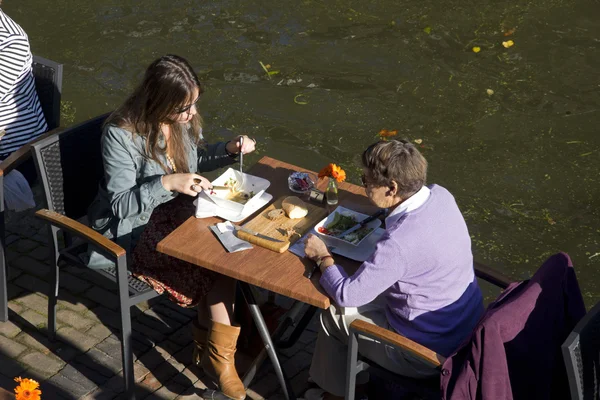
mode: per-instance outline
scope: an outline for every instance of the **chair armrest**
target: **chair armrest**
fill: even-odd
[[[497,271],[478,262],[474,262],[475,275],[480,278],[503,289],[507,288],[512,282],[508,277]]]
[[[58,128],[53,130],[46,132],[29,142],[24,145],[20,148],[12,153],[5,159],[0,163],[0,176],[5,176],[21,164],[26,161],[31,157],[31,145],[39,140],[41,140],[49,136],[57,133],[62,128]]]
[[[125,250],[114,242],[97,232],[83,224],[56,212],[45,209],[40,209],[35,213],[36,217],[45,220],[51,224],[80,237],[112,255],[117,259],[125,255]]]
[[[350,326],[350,330],[371,338],[377,339],[388,343],[393,346],[410,352],[416,356],[424,359],[437,367],[439,367],[445,362],[446,358],[430,349],[415,342],[401,335],[363,320],[355,319]]]

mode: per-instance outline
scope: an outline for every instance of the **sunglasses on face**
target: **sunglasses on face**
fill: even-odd
[[[189,115],[189,112],[193,106],[197,106],[197,105],[199,101],[199,97],[190,104],[181,108],[176,110],[177,113],[182,114],[187,112]]]

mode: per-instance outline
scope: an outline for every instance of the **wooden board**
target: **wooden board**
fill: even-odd
[[[237,232],[238,237],[249,242],[276,252],[281,253],[285,251],[297,240],[327,215],[327,209],[323,206],[307,202],[308,212],[307,216],[301,219],[290,219],[285,214],[281,217],[275,220],[271,220],[266,216],[269,212],[275,209],[281,208],[282,201],[289,196],[283,196],[278,199],[254,218],[243,225],[245,227],[252,230],[275,239],[282,240],[281,243],[271,241],[254,236],[242,231]],[[293,235],[291,238],[287,236],[287,229],[293,229],[300,235]]]

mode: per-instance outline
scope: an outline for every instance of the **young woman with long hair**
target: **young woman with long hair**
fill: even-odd
[[[155,251],[157,243],[193,214],[193,197],[202,190],[210,188],[210,181],[198,173],[216,169],[236,162],[237,155],[254,151],[256,141],[246,136],[239,136],[226,143],[206,144],[202,134],[202,122],[196,106],[203,90],[197,76],[188,62],[180,56],[166,55],[156,60],[148,67],[142,82],[119,108],[107,120],[101,143],[106,180],[100,186],[98,196],[89,208],[89,217],[93,228],[120,244],[127,252],[133,273],[160,293],[167,293],[171,300],[185,307],[198,306],[198,317],[193,326],[195,343],[194,362],[215,379],[226,396],[233,399],[245,399],[245,390],[235,368],[234,356],[240,329],[232,324],[235,289],[235,280]],[[99,254],[91,250],[88,265],[92,268],[104,268],[110,262]]]

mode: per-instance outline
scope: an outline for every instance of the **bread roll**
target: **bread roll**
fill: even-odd
[[[304,218],[308,213],[308,208],[306,204],[300,198],[293,196],[289,196],[283,200],[282,205],[283,210],[285,211],[289,218],[293,219],[297,219]]]

